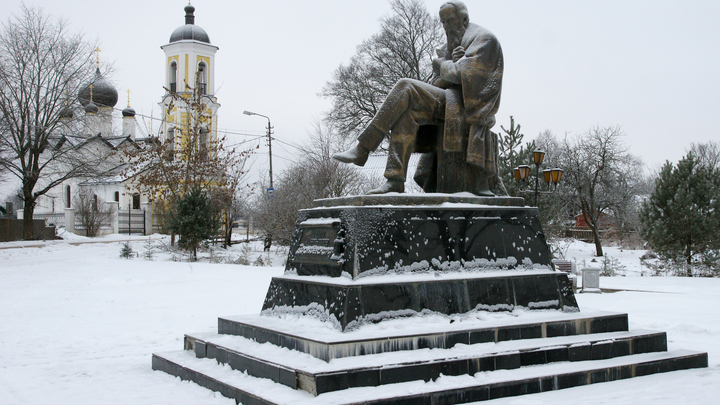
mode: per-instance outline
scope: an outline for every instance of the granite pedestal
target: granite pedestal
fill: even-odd
[[[457,195],[431,195],[397,195],[367,196],[317,201],[317,207],[300,211],[288,257],[285,276],[273,278],[263,306],[264,313],[303,309],[310,313],[326,316],[343,330],[355,328],[364,323],[429,311],[450,315],[476,310],[495,311],[510,311],[519,306],[531,309],[579,310],[566,274],[553,271],[549,249],[540,225],[537,209],[524,206],[521,198],[499,197],[494,198]]]
[[[522,207],[522,199],[512,198],[429,197],[417,198],[401,196],[367,196],[335,200],[336,206],[330,206],[328,200],[319,200],[318,207],[300,211],[289,253],[286,271],[304,276],[321,275],[340,277],[344,273],[354,279],[372,275],[429,271],[451,271],[526,268],[540,268],[551,269],[550,253],[541,228],[537,208]]]

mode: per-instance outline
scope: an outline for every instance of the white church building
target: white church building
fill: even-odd
[[[91,179],[75,178],[65,182],[38,199],[34,215],[36,219],[46,219],[46,223],[64,227],[68,231],[84,235],[84,230],[77,223],[73,226],[68,226],[75,218],[74,199],[81,193],[90,193],[95,201],[103,201],[114,208],[115,215],[112,221],[101,228],[100,234],[128,232],[127,225],[131,220],[131,233],[143,232],[148,234],[153,232],[151,203],[149,197],[133,186],[133,178],[126,173],[128,165],[123,159],[125,148],[141,149],[151,138],[137,138],[138,125],[135,110],[130,106],[129,95],[127,107],[121,110],[116,107],[118,100],[118,91],[100,72],[98,59],[98,66],[94,78],[82,87],[77,96],[83,108],[83,115],[72,133],[60,133],[55,136],[56,146],[77,148],[87,152],[107,156],[103,168],[104,176]],[[205,30],[194,24],[194,7],[189,4],[185,6],[185,23],[173,31],[167,44],[160,46],[164,53],[166,76],[165,83],[158,84],[159,89],[165,88],[185,98],[189,98],[192,92],[186,85],[194,87],[197,81],[206,108],[211,111],[210,118],[205,124],[208,140],[217,141],[217,111],[220,105],[214,95],[215,85],[215,57],[218,47],[211,44],[209,37]],[[162,123],[154,139],[164,143],[170,142],[177,149],[183,145],[182,135],[190,122],[188,109],[182,98],[174,100],[166,89],[159,104],[163,111]],[[67,108],[62,119],[71,120],[75,118],[72,110]],[[117,115],[121,115],[122,124],[119,129],[113,126]],[[142,217],[144,220],[128,219],[128,212],[130,218]]]

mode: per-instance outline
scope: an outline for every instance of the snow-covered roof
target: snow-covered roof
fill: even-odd
[[[136,171],[131,171],[131,163],[121,163],[106,171],[96,178],[89,179],[79,184],[88,185],[111,184],[122,183],[136,174]]]

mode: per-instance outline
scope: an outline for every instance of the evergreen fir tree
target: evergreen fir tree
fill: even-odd
[[[170,227],[172,231],[180,236],[178,243],[179,247],[192,253],[195,260],[197,259],[197,250],[202,242],[216,235],[221,225],[219,211],[204,191],[197,186],[180,199],[172,215],[170,222]]]
[[[519,192],[520,186],[515,179],[514,168],[523,165],[530,164],[533,160],[532,155],[532,151],[536,148],[535,141],[526,142],[524,147],[522,143],[524,136],[520,131],[522,125],[515,125],[514,117],[510,116],[511,123],[509,129],[501,125],[501,129],[504,135],[499,134],[498,139],[499,160],[498,164],[499,168],[499,174],[510,196],[517,196],[528,197],[528,195],[522,195]],[[531,202],[526,198],[527,202]]]
[[[692,276],[692,268],[698,266],[718,272],[718,250],[720,250],[720,235],[717,231],[720,227],[720,171],[708,165],[704,165],[690,152],[675,166],[669,162],[664,165],[655,184],[655,188],[650,197],[643,205],[641,212],[641,220],[644,224],[643,235],[650,243],[652,247],[663,259],[672,263],[679,268],[685,268],[685,275]]]
[[[520,131],[521,125],[515,126],[514,117],[510,116],[511,123],[510,124],[510,129],[507,129],[501,125],[502,130],[507,135],[499,137],[498,144],[499,152],[501,156],[510,161],[515,160],[516,154],[517,156],[516,148],[520,146],[524,137],[524,136]]]
[[[124,259],[130,259],[134,252],[133,251],[130,245],[129,240],[122,245],[120,253],[120,257]]]

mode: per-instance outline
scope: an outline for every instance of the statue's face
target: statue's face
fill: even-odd
[[[446,33],[450,31],[455,32],[465,32],[465,26],[463,22],[460,18],[454,7],[447,6],[441,9],[439,13],[440,20]]]
[[[447,48],[448,54],[451,54],[456,47],[460,45],[465,32],[466,26],[456,10],[454,6],[447,6],[440,9],[439,16],[447,37]]]

